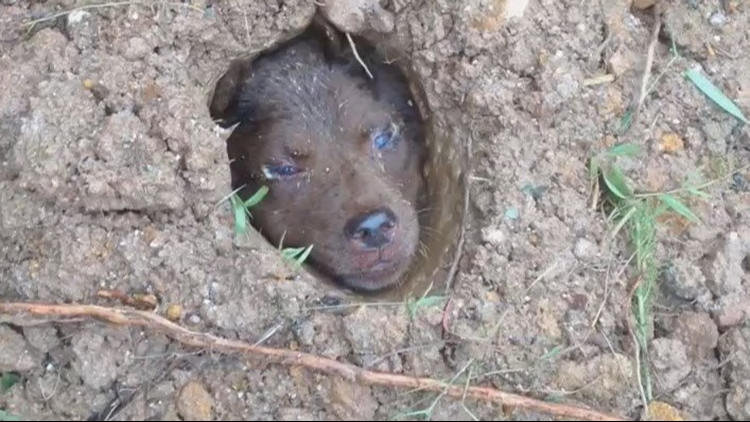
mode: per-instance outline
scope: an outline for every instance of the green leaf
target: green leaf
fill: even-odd
[[[561,345],[557,345],[552,349],[540,358],[542,359],[540,360],[549,360],[555,357],[563,350],[563,346]]]
[[[638,208],[631,206],[628,211],[617,224],[612,232],[612,237],[614,238],[630,220],[636,212]]]
[[[595,159],[591,159],[589,167],[589,177],[593,179],[597,177],[599,172],[599,166],[596,160]]]
[[[615,166],[611,166],[603,175],[605,181],[608,187],[613,194],[622,199],[626,199],[632,195],[632,192],[625,181],[625,178],[621,171]]]
[[[235,234],[240,235],[246,233],[248,228],[247,225],[247,217],[246,210],[240,198],[236,194],[231,196],[231,200],[235,222]]]
[[[257,192],[246,201],[244,203],[245,208],[248,209],[256,205],[261,202],[264,197],[266,196],[270,189],[266,186],[262,186]]]
[[[622,117],[620,121],[620,126],[618,130],[619,134],[622,134],[626,132],[632,124],[634,112],[634,110],[631,106]]]
[[[608,155],[613,156],[626,156],[631,157],[636,156],[640,154],[642,150],[640,145],[636,144],[623,144],[615,146],[608,151]]]
[[[297,248],[286,248],[282,250],[282,255],[285,259],[289,260],[293,260],[293,259],[304,251],[304,247],[301,247]]]
[[[441,304],[445,300],[445,296],[430,296],[421,298],[415,301],[414,300],[410,300],[407,305],[409,313],[412,318],[416,316],[417,311],[421,308],[436,306]]]
[[[21,421],[21,419],[13,415],[12,415],[1,409],[0,410],[0,421],[16,422]]]
[[[724,93],[705,77],[696,69],[691,69],[685,72],[685,76],[705,95],[708,97],[718,105],[726,112],[732,115],[747,125],[748,121],[741,111]]]
[[[13,373],[3,373],[0,377],[0,393],[3,393],[11,389],[20,380],[19,376]]]
[[[695,196],[706,200],[711,198],[711,196],[705,192],[702,191],[695,188],[689,188],[688,191],[691,194]]]
[[[659,195],[659,199],[667,206],[677,213],[691,221],[696,222],[700,222],[699,218],[683,203],[673,196],[665,194]]]
[[[296,262],[298,265],[302,265],[306,260],[310,254],[313,248],[313,245],[309,245],[304,251],[304,252],[297,257]]]
[[[515,220],[519,218],[520,214],[519,210],[515,207],[511,207],[506,210],[505,214],[505,218],[511,220]]]

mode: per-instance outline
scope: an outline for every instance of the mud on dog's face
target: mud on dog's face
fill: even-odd
[[[265,89],[260,93],[265,100],[263,115],[253,125],[239,125],[228,142],[233,178],[247,184],[247,196],[266,184],[271,190],[260,204],[251,210],[255,227],[277,246],[283,238],[283,246],[313,246],[309,261],[323,272],[351,288],[374,291],[396,283],[407,269],[419,245],[419,225],[416,208],[423,181],[420,172],[422,156],[419,127],[414,115],[402,112],[382,94],[378,100],[369,89],[345,74],[301,76],[289,82],[291,90]],[[319,85],[302,86],[304,82]],[[296,83],[300,84],[298,91],[293,88]]]

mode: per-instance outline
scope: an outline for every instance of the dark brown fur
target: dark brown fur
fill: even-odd
[[[239,123],[228,141],[233,183],[236,188],[244,185],[243,197],[251,195],[265,184],[271,190],[260,204],[251,210],[253,225],[276,246],[283,240],[283,247],[313,246],[309,262],[320,271],[346,286],[357,290],[376,291],[393,285],[401,279],[419,247],[418,209],[423,188],[422,168],[424,152],[422,123],[405,81],[397,70],[378,61],[364,45],[359,45],[374,76],[371,80],[350,54],[331,54],[331,42],[311,31],[286,45],[255,60],[245,72],[245,81],[235,105],[236,113],[228,123]],[[400,134],[392,149],[379,151],[372,140],[385,127],[397,127]],[[300,173],[283,180],[269,180],[263,166],[287,165],[299,167]],[[373,241],[373,236],[382,234],[391,240]],[[352,227],[365,229],[352,235]],[[370,226],[379,228],[368,232]]]

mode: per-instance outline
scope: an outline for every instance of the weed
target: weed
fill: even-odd
[[[234,227],[235,235],[239,236],[245,234],[249,228],[248,219],[252,219],[251,208],[259,204],[269,192],[268,186],[262,186],[251,197],[244,201],[237,195],[237,191],[231,193],[229,197],[232,207],[235,223]],[[306,260],[312,251],[313,245],[307,247],[293,248],[283,248],[281,244],[279,248],[285,261],[290,261],[300,267]]]
[[[589,170],[592,181],[598,187],[603,180],[605,188],[601,190],[606,193],[601,199],[610,208],[609,220],[613,226],[612,237],[625,230],[634,256],[632,263],[636,281],[633,289],[631,310],[634,323],[632,330],[636,344],[636,358],[639,368],[639,377],[643,399],[647,404],[652,398],[651,376],[648,364],[648,346],[651,341],[653,321],[652,302],[659,270],[659,264],[656,257],[657,237],[657,222],[659,217],[666,213],[674,213],[692,222],[699,222],[699,218],[685,203],[687,199],[705,199],[709,195],[703,190],[719,180],[701,184],[700,177],[694,173],[680,188],[665,192],[649,193],[637,193],[628,183],[622,171],[615,163],[617,158],[638,156],[641,149],[636,145],[624,144],[613,147],[590,160]]]
[[[420,410],[403,413],[395,416],[391,419],[394,420],[408,418],[420,418],[426,421],[431,419],[436,406],[448,390],[467,369],[475,362],[471,358],[464,367],[457,372],[444,387],[442,392],[431,402],[431,404],[424,409]],[[475,416],[465,408],[473,420],[476,420]],[[471,379],[470,372],[468,378]],[[465,386],[464,390],[466,390]]]
[[[13,373],[7,372],[9,373],[0,373],[0,394],[7,392],[9,390],[20,381],[20,377]],[[0,409],[0,421],[21,421],[21,419],[14,415],[8,413],[2,409]]]
[[[10,372],[5,373],[0,373],[0,393],[4,393],[9,390],[15,385],[19,382],[20,378],[19,376]]]
[[[301,266],[305,261],[308,257],[312,251],[313,245],[309,245],[308,247],[290,248],[284,248],[281,252],[284,259],[290,262],[297,266]]]
[[[237,195],[236,191],[231,194],[230,198],[235,219],[235,235],[239,236],[245,234],[248,229],[248,218],[252,219],[252,214],[250,213],[250,209],[260,203],[267,194],[270,189],[266,186],[262,186],[259,190],[248,199],[244,201]]]
[[[683,75],[690,81],[705,95],[725,111],[733,116],[743,123],[748,125],[748,121],[739,108],[718,88],[697,70],[693,68],[686,71]]]
[[[5,421],[9,422],[13,422],[20,421],[22,420],[18,417],[8,413],[0,408],[0,421],[5,422]]]
[[[425,308],[441,305],[446,298],[445,296],[424,296],[419,299],[415,300],[413,298],[409,298],[406,303],[409,314],[412,319],[416,317],[417,313],[420,309]]]

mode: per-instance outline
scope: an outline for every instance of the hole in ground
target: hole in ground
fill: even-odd
[[[362,38],[353,38],[359,54],[372,75],[371,79],[343,36],[317,16],[304,32],[253,57],[233,61],[215,87],[209,108],[212,118],[222,127],[234,129],[227,142],[233,188],[245,200],[266,186],[269,192],[252,210],[252,225],[275,247],[313,247],[307,262],[314,275],[358,293],[368,293],[368,298],[392,300],[440,286],[440,276],[447,273],[445,253],[457,239],[457,230],[462,219],[463,190],[460,186],[460,155],[436,134],[434,121],[428,115],[420,85],[408,68],[388,64],[375,45]]]

